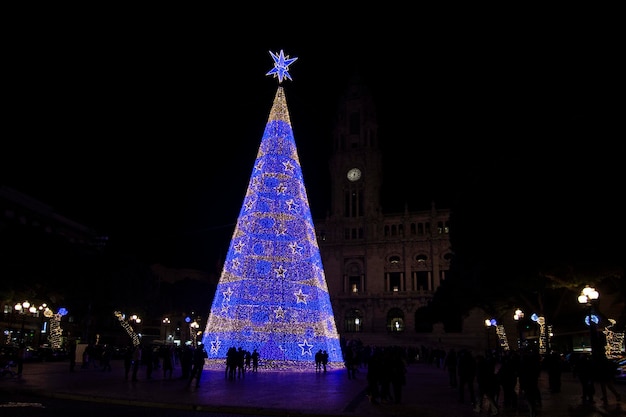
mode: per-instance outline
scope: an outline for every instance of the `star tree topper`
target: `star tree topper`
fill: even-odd
[[[274,68],[265,75],[272,75],[279,79],[279,84],[282,83],[284,77],[285,78],[291,80],[292,79],[288,71],[289,64],[290,65],[297,60],[297,57],[289,58],[289,56],[285,56],[283,50],[280,50],[279,54],[268,51],[272,57],[274,61]]]

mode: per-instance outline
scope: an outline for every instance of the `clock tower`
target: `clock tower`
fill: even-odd
[[[378,148],[378,129],[376,111],[370,91],[361,81],[359,77],[354,76],[350,82],[347,91],[340,99],[333,132],[333,147],[330,161],[331,183],[331,217],[350,222],[350,227],[361,239],[367,231],[366,225],[380,215],[380,192],[382,180],[381,167],[382,156]]]
[[[350,80],[345,93],[339,100],[332,136],[332,150],[329,163],[331,186],[330,209],[326,217],[315,221],[316,234],[338,331],[344,340],[356,339],[376,345],[421,343],[439,336],[431,332],[431,322],[418,310],[428,304],[449,270],[451,255],[449,236],[449,209],[439,209],[432,203],[430,208],[411,212],[406,204],[404,211],[386,212],[382,204],[383,174],[383,158],[379,141],[377,114],[371,92],[358,76]]]

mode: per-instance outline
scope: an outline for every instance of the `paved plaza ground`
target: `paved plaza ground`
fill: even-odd
[[[125,381],[122,361],[113,361],[110,373],[96,368],[82,369],[79,365],[74,373],[70,373],[68,362],[26,363],[22,377],[0,377],[0,391],[27,393],[45,397],[77,399],[90,401],[192,410],[275,416],[339,416],[368,417],[372,416],[457,417],[489,415],[485,410],[480,414],[473,411],[470,405],[458,403],[458,390],[449,386],[446,371],[431,364],[416,363],[410,364],[401,404],[371,404],[366,395],[366,369],[361,369],[356,379],[348,379],[345,369],[330,370],[326,373],[270,371],[260,369],[258,373],[247,373],[244,379],[228,380],[220,370],[204,370],[200,387],[187,386],[186,381],[180,379],[180,369],[175,367],[173,379],[164,379],[161,370],[154,370],[152,379],[146,379],[143,367],[139,373],[139,381]],[[547,376],[544,371],[540,379],[542,402],[538,415],[546,417],[566,417],[625,416],[626,384],[616,385],[623,400],[618,403],[610,392],[606,408],[600,400],[599,386],[595,405],[582,405],[580,384],[569,371],[562,374],[562,392],[553,395],[548,389]],[[500,410],[499,416],[529,416],[528,408],[522,397],[519,410]]]

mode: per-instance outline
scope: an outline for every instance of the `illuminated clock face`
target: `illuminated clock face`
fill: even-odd
[[[361,171],[357,168],[351,168],[347,173],[347,178],[351,181],[356,181],[360,179],[361,177]]]

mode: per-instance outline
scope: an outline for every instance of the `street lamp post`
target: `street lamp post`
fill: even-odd
[[[27,314],[35,315],[38,311],[37,308],[28,301],[25,301],[21,303],[17,303],[14,307],[15,311],[21,315],[21,322],[20,343],[25,343],[26,340],[25,335],[25,319]]]
[[[197,323],[198,322],[194,320],[194,321],[190,323],[190,331],[191,341],[193,346],[196,347],[197,343],[197,329],[201,326]]]
[[[491,327],[493,327],[497,326],[497,321],[494,319],[485,319],[485,323],[487,339],[487,350],[491,349],[490,348],[490,332]],[[497,336],[496,339],[497,341]]]
[[[524,342],[523,333],[522,322],[521,322],[524,317],[524,312],[520,309],[516,309],[516,310],[513,317],[514,319],[517,323],[519,335],[518,349],[522,349]]]
[[[164,343],[165,344],[167,344],[168,339],[169,341],[168,334],[171,321],[168,317],[165,317],[162,321],[162,322],[165,326]]]
[[[578,302],[582,305],[587,306],[587,312],[586,323],[589,327],[590,333],[590,350],[593,357],[594,351],[594,345],[597,338],[597,334],[595,326],[598,322],[598,318],[593,315],[593,302],[599,299],[599,293],[594,287],[586,286],[581,292],[578,298]]]

